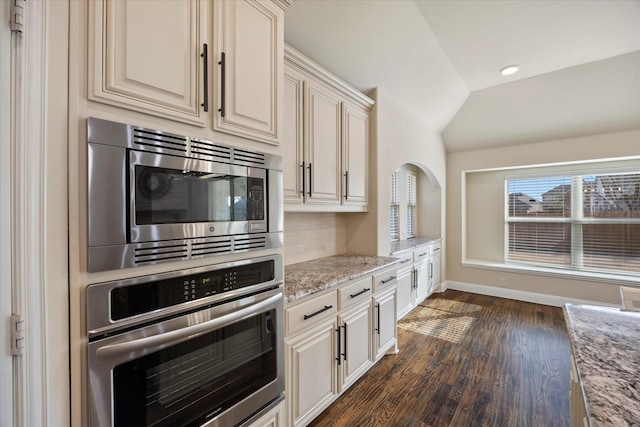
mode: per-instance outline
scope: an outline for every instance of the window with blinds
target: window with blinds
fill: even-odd
[[[624,274],[640,274],[640,173],[620,173],[616,174],[572,175],[526,179],[508,179],[506,183],[506,232],[505,257],[507,261],[578,270]]]
[[[416,237],[416,230],[417,226],[416,224],[417,198],[416,193],[416,175],[408,173],[406,177],[407,179],[406,183],[407,199],[407,238],[412,238]]]
[[[391,176],[390,181],[390,237],[391,241],[399,241],[399,205],[398,182],[398,173],[394,172]]]

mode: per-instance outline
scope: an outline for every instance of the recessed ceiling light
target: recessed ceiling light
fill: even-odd
[[[515,65],[510,65],[503,67],[500,71],[501,74],[507,76],[507,75],[511,75],[515,73],[519,70],[519,66],[514,64]]]

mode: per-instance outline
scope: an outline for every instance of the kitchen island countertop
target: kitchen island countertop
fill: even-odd
[[[287,303],[291,303],[299,299],[341,284],[391,266],[399,262],[398,258],[347,254],[341,254],[285,266],[285,299]]]
[[[589,425],[593,427],[606,426],[640,426],[640,313],[626,312],[615,308],[595,306],[566,304],[564,308],[566,322],[573,355],[578,373],[578,381],[582,388]]]

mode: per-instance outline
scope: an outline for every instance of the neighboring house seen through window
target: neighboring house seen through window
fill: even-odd
[[[635,173],[587,174],[519,179],[507,179],[506,188],[505,261],[576,270],[622,274],[640,274],[640,173]]]

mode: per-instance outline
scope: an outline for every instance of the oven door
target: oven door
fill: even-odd
[[[283,290],[279,288],[219,305],[115,335],[91,341],[88,346],[89,396],[89,426],[198,426],[205,424],[212,426],[234,426],[282,396],[284,388],[283,319]]]
[[[129,197],[130,243],[177,239],[192,238],[267,232],[266,185],[266,170],[194,159],[130,150],[129,155],[129,192],[133,197]]]

